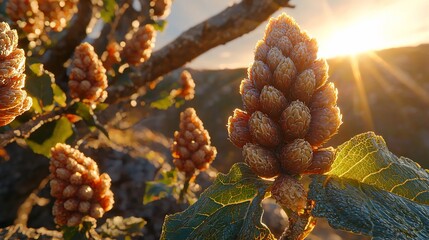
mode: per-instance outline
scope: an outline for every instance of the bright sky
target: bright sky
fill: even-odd
[[[296,5],[296,9],[284,8],[272,16],[277,16],[283,11],[295,18],[300,26],[312,36],[317,38],[319,43],[319,55],[327,58],[340,55],[351,54],[362,51],[404,46],[414,46],[423,43],[429,43],[429,0],[415,0],[411,1],[399,0],[292,0],[291,3]],[[158,35],[156,49],[158,49],[174,39],[182,32],[192,26],[221,11],[238,0],[174,0],[171,13],[168,19],[168,24],[166,30]],[[257,41],[262,38],[266,23],[264,23],[254,31],[223,46],[218,47],[202,55],[187,66],[189,67],[210,69],[247,67],[253,59],[253,49]]]

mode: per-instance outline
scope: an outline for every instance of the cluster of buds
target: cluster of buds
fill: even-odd
[[[16,30],[11,30],[9,24],[0,21],[0,127],[8,124],[31,107],[32,103],[32,99],[27,96],[27,92],[22,89],[25,85],[25,81],[26,75],[24,74],[25,66],[25,55],[23,49],[17,48],[18,42],[18,38]]]
[[[107,93],[106,89],[108,85],[107,81],[106,70],[94,50],[93,46],[88,43],[81,43],[75,50],[68,83],[70,90],[70,94],[73,99],[79,99],[84,102],[89,103],[97,103],[102,102],[106,99]]]
[[[211,146],[210,137],[208,133],[204,128],[202,121],[197,116],[195,109],[191,108],[188,108],[180,114],[180,120],[179,131],[174,132],[174,142],[172,146],[172,150],[173,162],[178,169],[186,174],[187,177],[192,176],[197,169],[201,171],[207,169],[216,156],[217,152],[215,147]]]
[[[277,177],[272,192],[273,196],[282,205],[294,210],[301,209],[305,206],[305,192],[301,183],[293,178],[301,174],[316,173],[320,174],[329,170],[335,156],[333,148],[321,148],[337,131],[341,123],[341,115],[337,103],[337,90],[333,83],[327,83],[328,67],[325,60],[317,58],[318,45],[315,39],[311,38],[301,30],[294,20],[284,13],[277,18],[271,19],[266,28],[264,39],[258,42],[256,46],[254,62],[248,70],[248,78],[241,81],[240,91],[245,111],[236,109],[228,122],[229,137],[233,144],[243,149],[243,154],[245,161],[257,175],[267,178]],[[295,189],[298,195],[287,195],[288,189]]]
[[[78,0],[38,0],[40,9],[44,14],[47,26],[54,31],[58,32],[63,30],[66,26],[68,22],[77,11],[77,6]]]
[[[112,191],[110,190],[111,180],[109,176],[105,173],[100,175],[96,162],[79,151],[70,147],[69,145],[58,143],[51,151],[52,155],[49,168],[51,175],[50,188],[51,186],[51,194],[56,200],[54,204],[52,212],[54,216],[55,223],[62,226],[75,226],[79,225],[84,217],[100,218],[113,207],[114,200]]]
[[[147,60],[151,56],[152,50],[154,47],[156,32],[153,26],[148,24],[137,29],[134,33],[130,34],[121,53],[122,58],[129,64],[135,66],[140,64]]]
[[[181,83],[181,88],[173,90],[170,94],[173,98],[179,96],[185,99],[186,100],[191,100],[194,98],[195,94],[195,83],[189,71],[185,70],[181,73],[180,77]]]
[[[106,51],[104,51],[101,57],[102,63],[106,70],[108,70],[112,69],[112,66],[121,62],[120,52],[122,51],[122,47],[115,41],[110,41],[106,47]]]
[[[39,9],[39,5],[37,0],[9,0],[6,5],[6,12],[9,17],[12,21],[17,22],[19,26],[23,31],[27,33],[29,39],[33,39],[39,36],[43,32],[44,26],[44,13]]]
[[[150,3],[150,7],[151,7],[150,11],[152,16],[154,16],[158,18],[165,18],[169,15],[172,3],[172,1],[170,0],[151,0]]]

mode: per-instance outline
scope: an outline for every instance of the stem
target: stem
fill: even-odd
[[[191,176],[186,176],[185,183],[184,181],[184,186],[180,193],[179,198],[179,203],[184,203],[185,201],[184,202],[184,197],[185,197],[189,187],[191,178],[193,177]]]

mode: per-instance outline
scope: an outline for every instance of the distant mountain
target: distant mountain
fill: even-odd
[[[354,58],[348,57],[340,57],[329,60],[330,72],[330,80],[335,83],[339,91],[339,99],[338,104],[341,109],[344,124],[340,127],[339,133],[326,145],[336,146],[349,139],[356,134],[371,130],[384,137],[391,151],[398,155],[406,156],[420,163],[424,167],[429,168],[429,44],[419,46],[389,49],[371,53],[360,54]],[[169,109],[167,115],[163,111],[155,115],[156,121],[149,121],[144,125],[149,125],[171,137],[173,132],[178,126],[178,113],[186,107],[194,107],[210,133],[213,143],[218,149],[218,157],[213,166],[225,173],[234,162],[242,161],[241,152],[228,141],[226,128],[227,120],[234,109],[242,107],[241,97],[238,92],[240,82],[246,75],[246,69],[229,69],[225,70],[190,70],[196,84],[196,96],[179,109]],[[176,71],[168,76],[164,80],[173,82],[177,79],[180,72]]]

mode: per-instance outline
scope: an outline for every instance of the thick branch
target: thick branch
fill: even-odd
[[[202,22],[183,33],[172,42],[152,54],[151,58],[140,66],[140,73],[138,77],[133,78],[134,88],[110,88],[108,102],[113,103],[130,96],[139,88],[165,74],[182,66],[207,51],[217,46],[224,44],[241,36],[253,30],[266,20],[276,11],[282,7],[294,7],[289,4],[289,0],[243,0],[243,1],[228,8],[216,15]]]
[[[79,2],[78,8],[78,12],[76,17],[71,24],[67,29],[65,35],[60,38],[55,46],[47,51],[43,57],[42,61],[46,69],[54,73],[57,78],[57,80],[60,79],[65,72],[63,65],[71,56],[76,46],[80,44],[82,40],[86,37],[86,29],[92,17],[93,9],[92,4],[90,0],[84,0]]]

